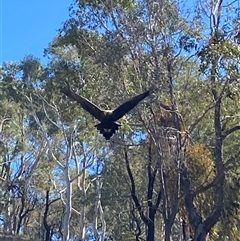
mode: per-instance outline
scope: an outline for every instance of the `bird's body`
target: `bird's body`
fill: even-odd
[[[115,122],[113,118],[112,117],[113,111],[111,110],[104,110],[105,116],[101,122],[100,123],[95,125],[95,126],[104,137],[108,140],[110,139],[113,134],[115,134],[116,131],[118,131],[121,125],[119,123]]]
[[[121,125],[119,123],[115,122],[122,117],[128,112],[136,106],[139,102],[145,98],[150,94],[149,90],[143,93],[132,98],[118,107],[114,110],[102,110],[85,98],[76,94],[76,93],[71,90],[69,86],[65,86],[62,90],[64,94],[68,96],[71,99],[78,102],[81,106],[84,109],[101,122],[95,126],[106,139],[109,140],[114,133],[119,129]]]

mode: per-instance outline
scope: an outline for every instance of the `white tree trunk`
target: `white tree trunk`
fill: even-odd
[[[101,190],[103,183],[100,177],[99,176],[96,180],[97,187],[96,188],[96,193],[97,197],[95,202],[94,215],[93,224],[93,228],[94,236],[97,241],[103,241],[105,237],[106,229],[106,224],[104,216],[104,214],[101,203]],[[101,230],[98,230],[97,228],[98,224],[97,219],[98,221],[98,216],[99,214],[102,226]]]
[[[85,237],[86,228],[85,225],[85,204],[81,204],[81,209],[80,207],[81,212],[80,210],[81,213],[79,221],[79,236],[78,240],[81,241],[83,241]]]
[[[83,196],[82,200],[86,200],[86,193],[90,185],[87,187],[85,187],[86,170],[93,164],[93,158],[85,158],[88,156],[85,152],[85,157],[83,161],[76,153],[75,150],[76,143],[72,140],[74,139],[69,140],[69,138],[73,132],[65,132],[64,124],[62,123],[59,125],[50,119],[51,123],[56,125],[61,130],[66,143],[65,164],[55,156],[54,151],[53,144],[48,137],[47,130],[46,126],[40,122],[34,110],[34,108],[32,105],[32,114],[37,123],[41,129],[43,134],[47,149],[48,155],[53,159],[64,174],[64,179],[66,187],[60,192],[62,201],[64,203],[65,207],[63,222],[63,236],[62,241],[69,241],[70,235],[69,229],[70,225],[71,212],[73,211],[78,214],[80,218],[79,223],[79,232],[78,239],[82,241],[85,237],[85,203],[81,203],[80,212],[72,207],[72,183],[76,180],[78,180],[78,185],[80,190],[83,191]],[[70,177],[69,168],[69,160],[75,160],[76,167],[77,171],[76,175],[72,178]],[[58,112],[57,106],[48,104],[49,106]],[[30,103],[33,103],[30,97],[25,96]],[[84,164],[82,167],[82,162]],[[46,115],[48,117],[47,112]],[[54,145],[57,146],[57,144]]]
[[[66,185],[66,197],[65,208],[63,224],[63,241],[68,241],[69,239],[69,227],[71,215],[72,203],[72,183],[70,179],[68,167],[68,165],[67,164],[64,170],[64,173]]]

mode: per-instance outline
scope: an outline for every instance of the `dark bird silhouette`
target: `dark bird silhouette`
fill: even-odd
[[[105,138],[107,140],[109,140],[114,133],[118,130],[121,125],[115,121],[119,120],[122,117],[128,112],[136,106],[139,102],[145,98],[150,95],[150,90],[149,90],[130,99],[124,103],[122,104],[114,110],[102,110],[97,106],[91,102],[87,99],[77,94],[71,90],[70,86],[66,86],[62,88],[62,92],[72,100],[73,100],[79,103],[83,109],[90,113],[93,116],[100,121],[100,123],[95,125],[95,126]]]

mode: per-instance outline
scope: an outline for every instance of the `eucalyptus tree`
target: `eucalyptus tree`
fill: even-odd
[[[28,122],[29,112],[24,104],[20,95],[15,90],[16,86],[23,88],[29,86],[25,91],[29,91],[31,89],[28,83],[32,74],[33,76],[33,71],[29,70],[29,77],[25,76],[23,81],[21,81],[20,75],[25,75],[25,70],[23,69],[24,63],[29,64],[32,60],[36,66],[40,66],[39,62],[30,57],[25,59],[20,63],[6,63],[2,65],[1,88],[1,160],[1,166],[2,188],[1,195],[4,206],[2,213],[4,228],[5,232],[16,234],[23,232],[28,223],[32,221],[30,217],[36,206],[37,198],[37,192],[34,188],[34,183],[32,178],[36,167],[39,161],[42,157],[45,149],[44,143],[40,140],[33,138],[29,125],[25,124]]]
[[[180,185],[179,172],[177,170],[175,178],[178,183],[171,201],[167,200],[169,194],[161,195],[166,188],[161,157],[168,151],[168,131],[157,129],[154,120],[160,109],[164,108],[168,111],[176,114],[176,118],[178,118],[176,101],[173,94],[174,86],[172,75],[176,75],[178,66],[175,61],[174,72],[171,64],[175,58],[176,51],[171,41],[178,42],[171,36],[182,30],[180,38],[192,30],[187,25],[187,21],[178,14],[178,6],[169,2],[160,3],[140,1],[131,9],[114,4],[108,5],[104,2],[96,6],[88,2],[80,3],[76,0],[76,8],[73,7],[73,17],[64,26],[60,35],[49,49],[50,53],[54,53],[59,46],[69,46],[71,50],[76,52],[79,57],[79,62],[82,78],[81,83],[82,91],[91,91],[95,86],[92,96],[100,101],[104,100],[108,104],[110,96],[112,102],[118,102],[120,93],[135,92],[137,88],[146,88],[153,85],[156,91],[156,96],[149,101],[153,102],[148,105],[143,116],[136,112],[131,115],[129,119],[134,125],[129,125],[127,135],[123,134],[124,138],[117,138],[120,142],[124,141],[127,145],[131,145],[131,139],[138,129],[144,135],[150,135],[147,139],[149,147],[150,156],[154,156],[153,162],[149,156],[146,161],[148,169],[144,169],[148,176],[148,196],[142,201],[147,203],[146,216],[142,211],[139,201],[137,201],[131,169],[127,168],[131,183],[131,192],[135,207],[140,217],[147,227],[146,234],[138,227],[137,239],[142,235],[147,235],[147,240],[153,240],[155,233],[155,217],[161,202],[165,202],[164,220],[166,229],[166,240],[170,240],[171,227],[178,211]],[[174,106],[169,107],[158,100],[161,92],[163,101],[169,100]],[[128,168],[128,150],[125,150],[124,158]],[[156,136],[162,136],[165,145],[161,146],[160,139],[156,140]],[[183,149],[178,137],[180,148],[177,156],[181,156]],[[155,191],[154,184],[158,190],[156,200],[152,200]],[[177,134],[181,132],[178,120],[178,127],[174,126]],[[171,203],[172,210],[169,210],[168,203]],[[179,171],[180,162],[177,157],[178,167]],[[194,44],[190,42],[189,49]],[[73,78],[73,85],[77,85]],[[151,114],[155,118],[150,119]]]

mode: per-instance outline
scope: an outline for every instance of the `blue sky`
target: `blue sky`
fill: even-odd
[[[0,67],[4,61],[18,61],[23,59],[25,55],[31,54],[41,59],[42,64],[47,62],[46,58],[43,58],[43,51],[57,34],[57,30],[62,26],[62,23],[69,19],[69,14],[68,9],[73,0],[0,0]]]

